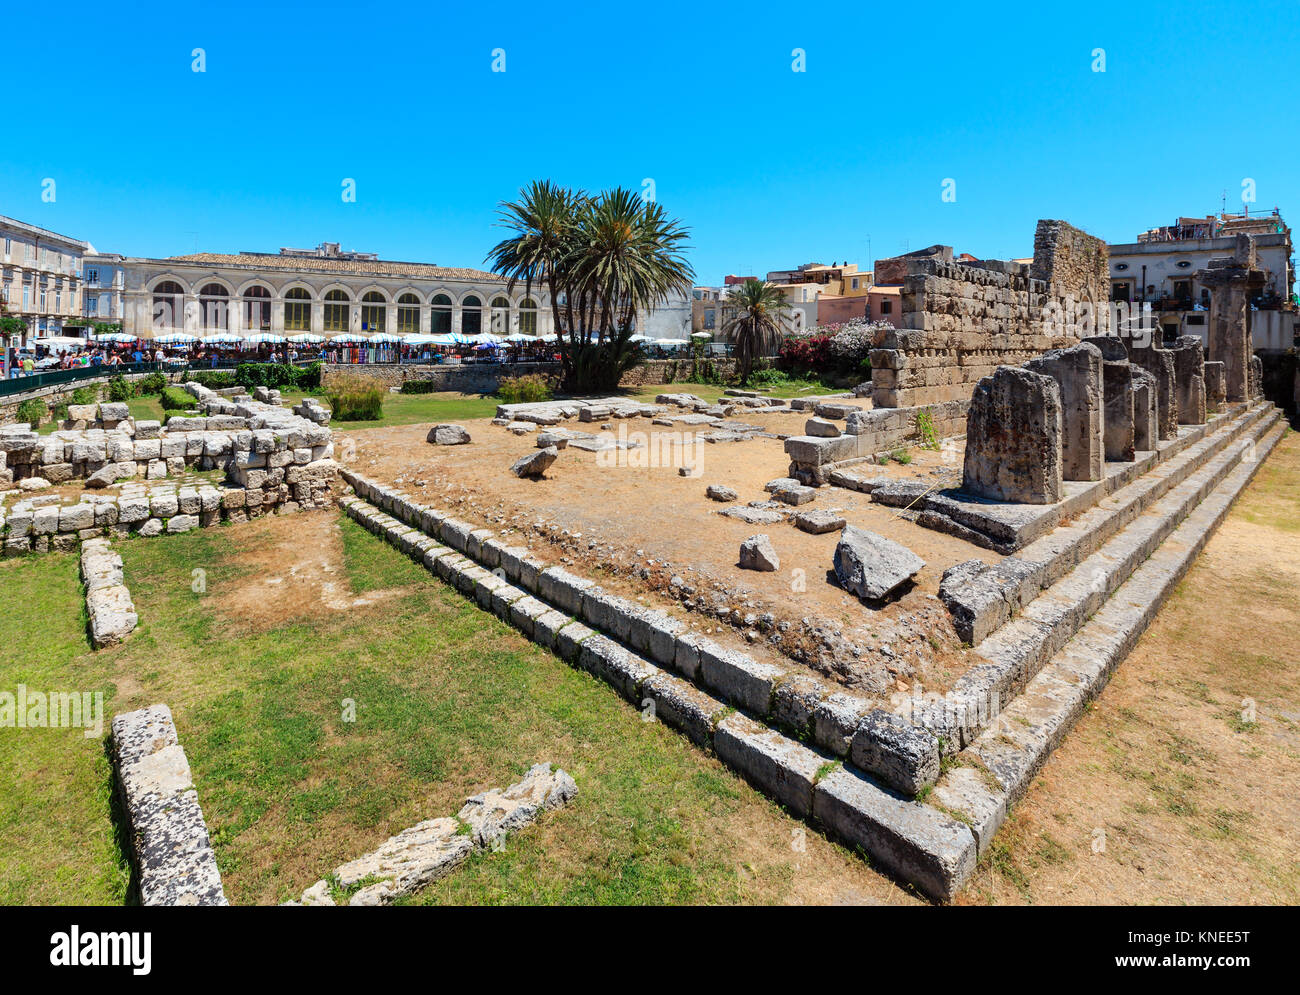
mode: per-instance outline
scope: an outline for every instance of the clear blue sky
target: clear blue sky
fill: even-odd
[[[0,151],[0,212],[134,256],[306,246],[326,240],[393,258],[478,267],[500,234],[491,227],[496,204],[534,177],[593,189],[655,180],[657,199],[692,228],[691,259],[701,283],[718,283],[727,272],[763,272],[808,261],[867,261],[940,241],[987,258],[1029,255],[1036,218],[1059,216],[1113,242],[1183,215],[1240,207],[1243,178],[1256,181],[1257,203],[1295,217],[1300,150],[1296,116],[1300,3],[997,3],[794,6],[784,4],[421,4],[401,13],[395,4],[42,4],[18,0],[5,13],[4,46],[10,115]],[[341,201],[342,179],[356,179],[357,202]],[[206,51],[206,73],[190,71],[195,47]],[[795,47],[806,51],[806,73],[790,70]],[[506,72],[492,73],[492,51],[505,49]],[[54,204],[40,199],[46,177],[56,180]],[[956,202],[940,200],[946,178],[956,180]],[[1106,72],[1092,72],[1095,48],[1105,49]],[[110,136],[102,154],[93,151],[96,132]]]

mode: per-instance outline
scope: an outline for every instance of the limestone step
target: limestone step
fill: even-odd
[[[1028,568],[1015,571],[1021,582],[1020,593],[1036,593],[1054,583],[1174,487],[1252,430],[1264,419],[1277,416],[1271,404],[1260,403],[1241,412],[1195,443],[1184,447],[1174,456],[1164,458],[1145,473],[1114,491],[1091,508],[1026,546],[1009,559]],[[987,631],[968,641],[975,643],[987,635]]]
[[[1286,431],[1272,418],[1250,460],[1241,460],[1150,556],[1028,683],[1023,693],[1010,702],[997,718],[960,753],[936,784],[926,801],[971,826],[982,854],[1006,817],[1009,806],[1025,793],[1034,775],[1127,656],[1228,513],[1233,504]]]
[[[955,629],[964,642],[979,644],[1020,611],[1043,590],[1053,584],[1165,494],[1271,414],[1270,406],[1262,403],[1241,414],[1209,436],[1166,461],[1071,521],[1025,547],[1018,555],[1008,557],[989,570],[976,559],[946,570],[939,594],[952,614]]]
[[[1281,411],[1271,408],[1247,423],[1243,436],[1232,435],[1235,444],[1211,445],[1203,453],[1187,452],[1187,466],[1168,466],[1161,477],[1136,484],[1139,490],[1129,494],[1118,531],[1104,529],[1100,523],[1091,523],[1078,542],[1078,554],[1058,553],[1062,557],[1080,555],[1108,530],[1114,534],[1048,587],[1026,602],[1018,614],[981,641],[973,650],[977,662],[960,677],[941,701],[929,701],[910,709],[907,717],[943,738],[946,750],[950,753],[970,743],[1025,686],[1052,656],[1060,650],[1245,458],[1257,462],[1258,441],[1272,431],[1281,418]],[[1163,492],[1157,501],[1149,501],[1153,493]]]
[[[1106,462],[1101,481],[1065,481],[1063,500],[1053,505],[1026,505],[972,497],[955,489],[933,490],[913,482],[896,482],[881,488],[880,481],[856,470],[837,471],[831,475],[831,483],[870,493],[873,501],[906,508],[922,526],[946,532],[1004,554],[1013,554],[1090,509],[1164,463],[1173,460],[1208,437],[1229,430],[1241,431],[1243,415],[1258,417],[1266,405],[1257,401],[1250,405],[1234,404],[1211,416],[1205,424],[1179,426],[1177,437],[1159,442],[1157,450],[1138,452],[1132,462]]]
[[[348,495],[339,502],[349,516],[424,564],[438,576],[568,662],[607,682],[638,708],[713,751],[726,764],[800,818],[810,819],[849,845],[865,850],[876,864],[940,901],[950,898],[975,867],[976,843],[972,831],[960,820],[881,785],[859,769],[767,726],[706,692],[690,680],[656,665],[546,600],[531,595],[476,562],[360,498]],[[556,588],[556,602],[572,597],[572,590]]]

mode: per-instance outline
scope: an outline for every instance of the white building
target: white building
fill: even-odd
[[[83,284],[82,289],[82,316],[95,322],[121,323],[124,315],[125,257],[120,254],[91,252],[82,257]]]
[[[1225,215],[1202,218],[1180,218],[1177,224],[1145,231],[1135,243],[1109,245],[1111,300],[1150,304],[1166,340],[1182,334],[1206,338],[1210,289],[1201,285],[1195,274],[1206,268],[1211,258],[1232,255],[1236,235],[1243,232],[1254,236],[1261,268],[1268,274],[1267,283],[1252,301],[1252,336],[1255,349],[1284,350],[1292,347],[1300,330],[1300,316],[1293,301],[1294,272],[1290,231],[1276,211],[1270,215]]]
[[[378,259],[375,254],[340,251],[338,243],[323,243],[312,250],[282,248],[279,253],[241,252],[237,254],[202,253],[168,258],[127,258],[122,261],[125,286],[124,331],[145,339],[176,330],[198,335],[262,330],[280,334],[307,332],[322,334],[387,332],[397,334],[549,334],[553,328],[550,300],[542,286],[508,288],[505,278],[482,270]],[[638,317],[638,330],[655,337],[683,337],[691,316],[688,299]]]
[[[96,250],[87,242],[0,215],[0,296],[8,313],[23,320],[27,326],[28,340],[60,335],[66,322],[77,319],[81,313],[82,257]]]

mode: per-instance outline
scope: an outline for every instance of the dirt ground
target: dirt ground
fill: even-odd
[[[381,603],[404,590],[400,588],[373,590],[359,595],[351,593],[344,569],[338,517],[328,514],[302,513],[287,524],[283,516],[269,516],[241,525],[238,536],[244,574],[236,581],[212,590],[216,608],[233,625],[262,630],[293,620],[368,607]]]
[[[469,446],[435,447],[425,442],[428,424],[349,432],[335,443],[357,470],[535,549],[542,557],[572,565],[609,588],[694,620],[723,641],[747,642],[751,654],[780,654],[866,694],[887,695],[916,687],[942,692],[967,667],[965,654],[935,593],[944,569],[965,559],[998,557],[969,543],[918,526],[860,493],[822,490],[806,509],[837,510],[853,523],[898,540],[927,561],[912,588],[884,607],[870,608],[838,586],[831,568],[838,532],[809,536],[788,521],[756,526],[718,514],[725,506],[705,496],[708,484],[725,484],[740,494],[736,506],[769,499],[763,484],[786,475],[789,463],[780,438],[756,437],[740,443],[701,444],[687,426],[655,427],[646,417],[614,421],[612,429],[644,444],[615,458],[568,447],[540,481],[517,479],[507,471],[512,462],[535,448],[535,435],[515,436],[485,420],[462,422],[474,440]],[[912,449],[912,464],[866,467],[872,474],[941,483],[954,469],[939,452]],[[740,570],[737,561],[741,541],[757,533],[769,534],[782,562],[775,573]],[[806,414],[758,414],[742,409],[731,420],[759,424],[774,435],[802,434]],[[600,426],[570,421],[564,427],[596,431]],[[696,467],[696,476],[678,475],[683,464]]]

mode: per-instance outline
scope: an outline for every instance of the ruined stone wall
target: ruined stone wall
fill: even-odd
[[[1053,348],[1064,348],[1108,329],[1108,255],[1105,243],[1061,221],[1043,220],[1037,226],[1033,263],[990,261],[955,263],[951,247],[938,246],[877,263],[878,279],[902,282],[900,328],[886,333],[880,348],[871,351],[873,401],[876,407],[909,407],[969,399],[976,383],[1002,365],[1020,365]]]

